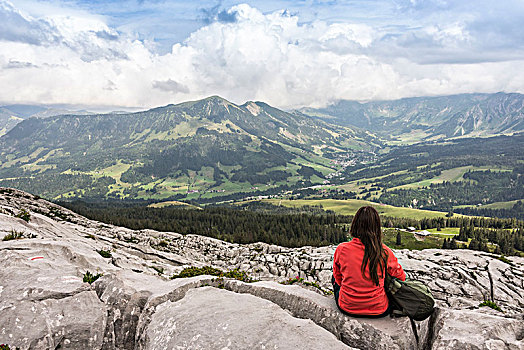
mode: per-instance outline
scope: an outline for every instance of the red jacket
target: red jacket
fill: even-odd
[[[388,299],[384,289],[384,277],[382,272],[378,270],[379,282],[379,286],[377,286],[371,281],[363,278],[361,270],[361,266],[364,254],[364,244],[357,238],[353,238],[352,241],[343,243],[338,246],[334,254],[333,273],[336,283],[340,285],[339,302],[339,306],[345,311],[352,314],[365,315],[379,315],[385,312],[388,307]],[[405,280],[406,275],[394,254],[390,248],[384,245],[384,249],[388,255],[388,259],[387,266],[389,275]],[[370,279],[368,266],[366,268],[366,276]]]

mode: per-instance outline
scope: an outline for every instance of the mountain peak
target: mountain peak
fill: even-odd
[[[205,98],[201,100],[218,101],[223,101],[230,102],[228,101],[224,98],[218,95],[213,95],[211,96],[210,96],[206,98]]]
[[[185,108],[191,108],[191,109],[195,108],[199,109],[204,108],[206,109],[218,107],[226,107],[232,105],[237,106],[225,99],[217,95],[214,95],[198,100],[183,102],[175,105],[175,106]]]
[[[217,95],[213,95],[196,102],[203,102],[221,104],[225,104],[229,105],[234,104],[224,98]]]

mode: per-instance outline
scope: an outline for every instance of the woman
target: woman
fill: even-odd
[[[350,233],[353,238],[350,242],[341,243],[335,251],[333,269],[333,288],[337,305],[341,311],[351,316],[362,317],[383,317],[390,313],[389,301],[384,288],[384,271],[387,261],[387,272],[393,276],[405,281],[406,275],[390,248],[382,244],[382,236],[380,218],[377,211],[371,206],[359,208],[352,221]]]

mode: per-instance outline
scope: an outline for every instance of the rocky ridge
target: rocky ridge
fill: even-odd
[[[414,330],[406,318],[356,319],[341,315],[329,293],[333,246],[290,249],[261,243],[239,245],[197,235],[186,235],[148,230],[135,231],[89,220],[66,209],[24,192],[0,187],[0,238],[18,232],[24,239],[0,241],[0,342],[24,349],[72,348],[77,349],[160,349],[166,348],[193,349],[221,348],[240,349],[251,347],[258,349],[318,348],[401,349],[524,349],[524,258],[511,257],[508,261],[486,253],[460,250],[395,251],[407,274],[427,282],[437,299],[438,309],[430,319],[417,323]],[[226,270],[241,268],[260,282],[250,283],[207,276],[170,280],[170,276],[189,266],[210,266]],[[285,285],[277,283],[299,276],[311,285]],[[86,271],[103,275],[91,285],[81,280]],[[478,306],[485,300],[494,301],[503,311]],[[110,257],[104,258],[97,251],[110,251]],[[23,220],[25,211],[29,212],[29,221]]]

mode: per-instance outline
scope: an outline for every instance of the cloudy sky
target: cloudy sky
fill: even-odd
[[[370,100],[476,92],[524,92],[524,0],[356,0],[350,1],[322,0],[185,1],[171,0],[0,0],[0,103],[50,104],[92,108],[145,108],[216,95],[237,103],[258,99],[282,108],[325,105],[339,99]]]

